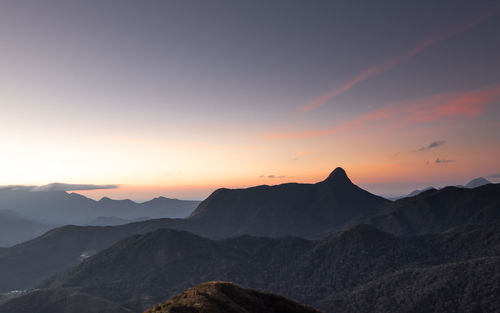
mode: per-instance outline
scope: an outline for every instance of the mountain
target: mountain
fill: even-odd
[[[89,226],[112,226],[123,225],[129,223],[133,222],[132,221],[120,218],[113,216],[101,216],[94,219],[87,224]]]
[[[324,181],[314,184],[305,184],[291,183],[272,186],[260,186],[244,189],[221,189],[217,190],[201,203],[191,215],[189,219],[200,223],[196,233],[213,238],[221,238],[245,234],[276,237],[290,235],[304,237],[314,237],[339,228],[345,224],[366,216],[375,214],[383,207],[388,205],[390,201],[365,191],[352,183],[342,168],[336,168]]]
[[[326,298],[318,307],[328,307],[332,313],[357,312],[391,313],[408,312],[497,312],[500,305],[498,274],[500,270],[500,257],[488,257],[464,261],[420,268],[405,269],[394,273],[360,286],[351,291],[338,293]]]
[[[8,210],[0,210],[0,247],[8,247],[33,238],[42,234],[51,228],[50,226],[36,221],[31,220],[15,212]]]
[[[104,198],[98,201],[93,200],[81,195],[51,188],[45,189],[40,189],[13,187],[0,188],[0,210],[7,209],[23,215],[30,219],[49,224],[55,224],[62,225],[66,224],[85,225],[89,223],[96,218],[104,216],[112,216],[123,219],[132,220],[145,217],[152,218],[163,218],[167,217],[172,218],[187,217],[196,207],[200,201],[191,201],[172,199],[161,197],[142,203],[137,203],[130,200],[113,200],[108,198]]]
[[[448,187],[438,190],[432,189],[410,198],[404,198],[391,203],[380,213],[364,220],[364,223],[373,225],[379,229],[398,235],[407,236],[430,233],[439,233],[455,227],[469,225],[486,224],[500,220],[500,184],[489,184],[473,189],[468,189],[453,187]]]
[[[108,247],[122,239],[138,233],[145,233],[158,229],[173,226],[171,224],[182,225],[183,220],[158,219],[111,227],[85,226],[66,226],[54,229],[34,239],[0,251],[0,293],[18,289],[26,289],[32,287],[46,277],[77,264],[88,257]]]
[[[435,266],[446,266],[462,262],[462,270],[471,271],[469,276],[455,276],[459,287],[470,281],[480,281],[482,274],[490,271],[488,264],[497,262],[500,255],[500,223],[489,226],[459,228],[450,232],[404,239],[378,230],[368,225],[360,225],[349,230],[337,233],[320,240],[309,240],[297,238],[268,238],[245,236],[221,240],[210,240],[187,232],[163,229],[125,239],[73,268],[46,281],[43,285],[47,298],[51,298],[51,291],[58,293],[62,290],[75,290],[93,297],[99,297],[132,310],[139,311],[147,308],[199,283],[215,280],[231,281],[242,286],[277,293],[328,312],[334,312],[339,295],[351,294],[371,285],[389,281],[401,273],[428,270],[432,271]],[[460,287],[428,305],[437,308],[461,296],[464,289]],[[414,294],[412,278],[405,280],[403,275],[398,286],[401,293]],[[386,303],[396,306],[406,299],[389,297]],[[478,295],[474,301],[492,303],[492,299]],[[21,302],[31,293],[15,298]],[[481,263],[479,259],[490,258],[490,263]],[[368,292],[365,299],[359,299],[360,303],[370,300]],[[7,312],[2,304],[0,313]],[[9,309],[17,312],[10,303]]]
[[[64,313],[68,312],[77,313],[101,313],[105,312],[120,313],[137,313],[118,304],[109,301],[99,296],[86,294],[77,290],[65,289],[59,290],[36,290],[21,297],[14,298],[2,303],[0,298],[0,311],[4,312],[29,313],[35,312],[42,313]]]
[[[474,179],[469,182],[465,185],[465,188],[476,188],[484,185],[491,184],[491,182],[486,179],[482,177],[480,177],[475,179]]]
[[[408,194],[406,197],[413,197],[418,195],[421,194],[421,193],[426,191],[436,189],[433,187],[426,187],[426,188],[419,190],[421,189],[417,189]]]
[[[209,282],[198,285],[185,291],[180,294],[175,296],[165,303],[158,304],[143,313],[174,313],[179,312],[202,313],[246,313],[250,312],[269,313],[320,313],[316,310],[302,305],[278,295],[266,293],[260,291],[242,288],[230,282],[219,282]]]

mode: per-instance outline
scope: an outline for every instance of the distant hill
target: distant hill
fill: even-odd
[[[373,225],[382,230],[398,235],[407,236],[430,233],[439,233],[458,226],[485,224],[500,220],[500,184],[489,184],[473,189],[468,189],[453,187],[448,187],[438,190],[432,189],[413,197],[400,199],[387,206],[384,211],[375,216],[365,219],[364,222]]]
[[[7,209],[23,215],[27,218],[48,224],[64,225],[65,224],[86,225],[96,218],[104,216],[112,216],[127,220],[133,220],[144,217],[153,218],[176,218],[187,217],[196,207],[200,201],[191,201],[165,198],[161,197],[142,203],[137,203],[130,200],[113,200],[108,198],[104,198],[98,201],[93,200],[79,194],[63,191],[50,189],[38,191],[38,189],[13,187],[4,187],[0,189],[0,210]]]
[[[479,281],[481,277],[471,277],[485,272],[479,269],[475,272],[471,267],[483,266],[475,261],[484,258],[495,258],[500,256],[500,223],[491,226],[469,227],[446,233],[403,239],[380,231],[370,226],[364,225],[314,241],[296,238],[258,238],[246,236],[216,241],[200,237],[186,232],[163,229],[143,235],[137,235],[126,239],[101,252],[74,268],[47,281],[42,287],[49,287],[47,297],[51,299],[50,290],[58,291],[68,289],[103,298],[111,302],[138,311],[145,309],[199,283],[215,280],[232,281],[242,286],[264,290],[285,296],[332,313],[337,305],[337,295],[354,293],[371,283],[383,282],[403,271],[418,271],[436,266],[462,262],[469,272],[470,276],[455,276],[459,280],[464,279],[460,284],[472,279]],[[457,288],[456,292],[439,298],[429,305],[435,308],[461,296],[463,289]],[[413,281],[402,280],[398,287],[401,293],[412,294]],[[396,306],[405,299],[388,298],[386,303]],[[473,301],[493,302],[480,296]],[[368,294],[366,299],[359,299],[361,304],[370,299]],[[0,305],[0,312],[6,312]]]
[[[0,210],[0,247],[8,247],[33,238],[42,234],[51,228],[51,226],[29,219],[15,212],[8,210]]]
[[[463,188],[467,188],[471,189],[479,187],[487,184],[491,184],[491,182],[486,179],[482,177],[480,177],[470,181],[465,185],[457,185],[454,187]],[[434,189],[437,189],[433,187],[428,187],[421,189],[417,189],[408,194],[406,197],[413,197],[418,195],[423,192]],[[402,197],[396,197],[394,200],[404,198]]]
[[[436,189],[433,187],[426,187],[426,188],[419,190],[421,189],[417,189],[408,194],[406,197],[413,197],[418,195],[421,194],[421,193],[426,191]]]
[[[474,179],[469,182],[465,185],[465,188],[476,188],[484,185],[491,184],[491,182],[486,179],[482,177],[480,177],[475,179]]]
[[[250,312],[269,313],[320,313],[316,310],[302,305],[278,295],[270,294],[255,290],[242,288],[230,282],[208,282],[196,286],[185,291],[175,296],[165,303],[158,304],[143,313],[174,313],[179,312],[202,313],[246,313]]]
[[[112,226],[123,225],[129,223],[133,222],[132,221],[112,216],[100,216],[87,223],[88,226]]]
[[[245,234],[276,237],[290,235],[304,237],[313,237],[336,229],[354,220],[377,213],[382,207],[388,205],[390,201],[365,191],[352,183],[342,168],[336,168],[324,181],[314,184],[305,184],[291,183],[272,186],[260,186],[244,189],[220,189],[211,194],[207,199],[203,201],[191,215],[189,219],[195,221],[199,221],[199,227],[194,232],[212,238],[221,238]]]

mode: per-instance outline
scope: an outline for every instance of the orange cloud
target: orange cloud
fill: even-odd
[[[311,111],[326,104],[330,100],[346,92],[361,82],[367,79],[388,71],[403,62],[413,57],[431,45],[446,39],[466,30],[482,22],[490,16],[495,14],[497,7],[487,12],[468,22],[437,33],[420,42],[411,49],[400,55],[392,59],[362,71],[350,80],[344,83],[339,86],[328,91],[319,96],[309,103],[299,108],[298,112],[302,113]]]
[[[485,110],[487,105],[497,100],[500,100],[500,83],[480,89],[462,92],[445,93],[419,99],[394,103],[368,113],[362,115],[357,118],[345,123],[326,129],[291,132],[266,134],[265,137],[272,140],[295,139],[302,139],[318,137],[347,131],[357,129],[378,121],[383,121],[385,126],[397,128],[415,124],[430,122],[444,119],[449,117],[462,116],[474,117],[482,114]]]

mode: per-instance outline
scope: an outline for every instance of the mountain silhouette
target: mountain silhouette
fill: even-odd
[[[365,191],[352,183],[342,168],[336,168],[324,181],[314,184],[308,184],[290,183],[272,186],[260,186],[244,189],[218,189],[199,205],[189,218],[200,225],[195,232],[211,238],[221,238],[245,234],[276,237],[290,235],[304,237],[312,237],[341,227],[345,224],[359,218],[377,213],[383,206],[388,205],[390,201]]]
[[[473,189],[468,189],[453,187],[447,187],[439,190],[431,189],[413,197],[400,199],[387,206],[382,213],[364,220],[364,222],[373,225],[382,230],[398,235],[407,236],[430,233],[439,233],[458,226],[486,224],[500,220],[500,184],[489,184]]]

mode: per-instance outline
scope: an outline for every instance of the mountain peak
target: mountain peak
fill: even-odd
[[[346,173],[344,169],[340,167],[335,168],[326,179],[325,182],[329,182],[346,183],[351,183],[351,182]]]
[[[465,185],[465,188],[474,188],[482,186],[488,184],[492,183],[486,179],[482,177],[480,177],[475,179],[474,179],[469,182]]]

